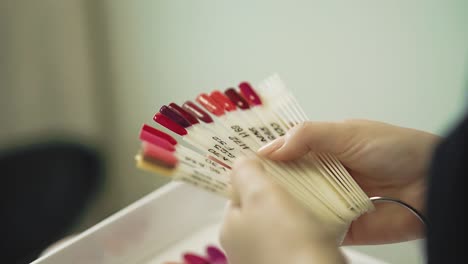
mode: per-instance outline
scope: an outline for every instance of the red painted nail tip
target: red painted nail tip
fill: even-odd
[[[234,111],[236,110],[236,106],[232,101],[231,102],[227,96],[219,91],[215,90],[210,95],[211,98],[215,101],[227,111]]]
[[[194,103],[190,101],[186,101],[183,105],[182,107],[190,113],[191,113],[199,119],[206,123],[212,123],[213,121],[213,120],[209,114],[204,111]]]
[[[243,97],[248,101],[250,105],[261,105],[262,103],[260,98],[251,85],[247,82],[243,82],[239,84],[240,91]]]
[[[227,264],[227,258],[225,254],[218,248],[214,246],[208,246],[206,249],[209,261],[212,263],[219,263],[219,264],[223,263]]]
[[[174,167],[177,165],[178,161],[173,152],[167,150],[158,146],[144,142],[143,142],[142,146],[143,154],[145,157],[149,157],[154,160],[157,161],[161,162],[165,165],[169,167]]]
[[[165,105],[163,105],[160,109],[160,111],[158,111],[176,123],[185,128],[191,126],[191,123],[187,120],[180,114],[174,110]]]
[[[145,123],[141,129],[141,131],[144,131],[153,135],[157,137],[162,138],[169,142],[170,144],[175,145],[177,144],[177,140],[168,134],[161,131],[153,127],[146,124]]]
[[[198,124],[199,122],[196,117],[178,105],[174,103],[170,103],[169,106],[171,108],[178,112],[180,114],[188,121],[193,125]]]
[[[153,120],[170,130],[179,135],[183,136],[187,134],[187,133],[186,129],[181,126],[166,116],[160,113],[156,113],[154,117],[153,116]]]
[[[225,95],[235,104],[240,108],[244,110],[250,108],[246,100],[240,96],[234,88],[230,88],[225,91]]]
[[[210,264],[210,261],[207,259],[201,256],[194,254],[190,253],[186,253],[183,255],[184,261],[188,264]]]
[[[141,129],[140,136],[140,140],[141,140],[160,147],[165,149],[169,151],[175,151],[175,149],[174,145],[173,145],[165,139],[154,135],[146,131],[142,130]]]
[[[206,109],[213,114],[217,116],[220,116],[224,114],[224,110],[222,106],[221,106],[214,100],[211,97],[204,93],[203,93],[198,96],[197,95],[196,101],[199,103]]]

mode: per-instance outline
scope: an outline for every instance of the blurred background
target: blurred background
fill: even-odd
[[[179,1],[98,1],[86,0],[64,1],[18,1],[0,0],[0,166],[3,183],[0,203],[5,209],[0,214],[5,223],[2,227],[2,254],[13,263],[25,263],[34,258],[46,245],[66,235],[82,231],[162,185],[168,180],[136,170],[133,157],[139,145],[138,134],[142,122],[149,122],[160,105],[173,101],[178,102],[193,98],[202,91],[227,88],[245,80],[256,83],[273,73],[279,73],[313,120],[339,120],[347,118],[361,118],[374,119],[442,134],[448,130],[465,108],[468,53],[468,1],[374,1]],[[422,242],[417,241],[385,246],[359,247],[355,249],[394,263],[419,263],[422,259]]]

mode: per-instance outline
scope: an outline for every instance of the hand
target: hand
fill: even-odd
[[[259,154],[274,160],[295,160],[310,152],[330,153],[336,156],[348,170],[355,180],[369,196],[387,196],[405,201],[420,211],[424,213],[425,198],[427,181],[426,176],[433,149],[439,141],[439,137],[422,131],[399,127],[383,123],[363,120],[352,120],[336,123],[308,122],[296,126],[285,135],[259,150]],[[353,222],[343,244],[376,244],[398,242],[419,238],[423,236],[423,227],[417,218],[403,208],[390,204],[379,204],[376,211],[364,215]]]
[[[274,184],[265,173],[261,163],[256,160],[244,160],[236,161],[232,173],[232,199],[228,205],[221,232],[221,244],[226,252],[230,264],[259,264],[294,263],[298,264],[305,263],[344,263],[344,259],[336,244],[336,235],[322,224],[279,186]]]

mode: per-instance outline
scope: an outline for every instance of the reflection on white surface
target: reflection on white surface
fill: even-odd
[[[70,240],[52,250],[32,264],[54,264],[58,263],[77,264],[86,263],[113,264],[126,263],[159,264],[169,261],[179,260],[184,252],[202,253],[206,246],[211,244],[217,245],[218,232],[226,200],[222,198],[188,185],[179,183],[171,183],[146,196]],[[383,264],[383,262],[348,249],[343,249],[351,264]]]
[[[212,224],[195,232],[185,239],[172,245],[161,253],[145,262],[145,264],[160,264],[169,261],[177,261],[181,260],[182,254],[188,252],[197,253],[204,256],[206,246],[211,245],[220,246],[217,240],[219,228],[219,224]],[[347,248],[343,248],[343,252],[347,258],[349,264],[388,264],[382,261]]]

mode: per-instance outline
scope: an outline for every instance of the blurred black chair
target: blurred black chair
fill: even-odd
[[[65,142],[50,142],[12,149],[0,152],[0,229],[1,263],[29,263],[39,256],[42,251],[52,243],[63,237],[76,224],[88,203],[96,191],[103,179],[102,161],[97,151],[91,147],[64,141]]]

